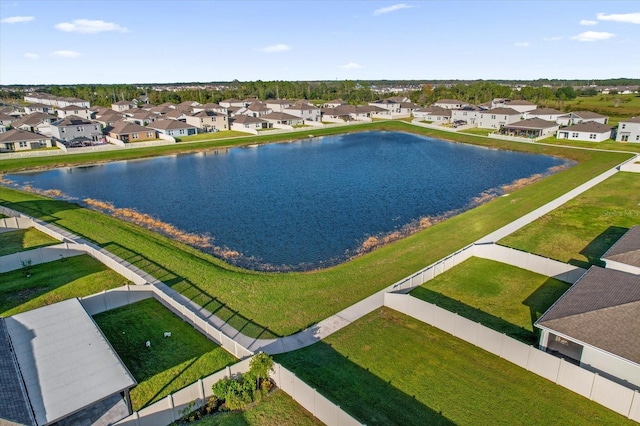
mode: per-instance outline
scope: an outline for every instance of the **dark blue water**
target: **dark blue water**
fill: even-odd
[[[424,217],[434,217],[471,207],[481,193],[564,164],[565,160],[553,157],[489,149],[396,132],[365,132],[247,148],[236,148],[216,154],[212,152],[163,157],[145,160],[123,161],[88,167],[64,168],[41,172],[7,175],[8,180],[42,189],[59,189],[70,197],[98,199],[149,214],[184,231],[212,236],[215,245],[239,252],[243,255],[229,261],[248,268],[268,270],[302,270],[332,265],[352,257],[368,237],[385,235],[402,229]]]

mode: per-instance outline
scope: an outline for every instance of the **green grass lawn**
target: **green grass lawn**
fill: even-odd
[[[60,243],[61,242],[33,228],[29,228],[13,231],[0,233],[0,256],[3,256],[20,252],[39,248]]]
[[[571,141],[564,139],[557,139],[555,136],[539,141],[541,143],[547,143],[556,145],[560,145],[584,148],[591,148],[616,151],[617,150],[636,152],[640,152],[640,143],[619,142],[609,139],[605,141],[601,142]]]
[[[276,361],[293,371],[303,380],[367,425],[552,425],[622,425],[635,423],[595,403],[485,351],[432,327],[397,312],[385,308],[373,312],[327,338],[322,342],[300,350],[276,356]]]
[[[129,282],[122,276],[107,268],[101,263],[87,255],[81,255],[53,262],[32,266],[30,278],[25,277],[23,269],[0,274],[0,315],[8,316],[72,298],[86,296],[108,289],[119,287]]]
[[[259,404],[255,405],[243,412],[225,413],[210,416],[193,423],[188,423],[188,425],[199,426],[303,426],[324,425],[320,421],[294,401],[292,398],[282,391],[278,390],[261,400]]]
[[[609,95],[581,96],[569,101],[550,101],[545,105],[565,111],[592,111],[615,119],[624,118],[628,118],[640,115],[640,96],[631,94],[632,95]]]
[[[132,407],[136,411],[198,380],[237,362],[235,358],[167,309],[154,299],[147,299],[137,303],[95,315],[94,319],[138,383],[131,391]],[[163,338],[164,332],[172,332],[171,337]],[[150,349],[145,346],[146,340],[151,342]]]
[[[601,265],[600,258],[631,226],[640,225],[640,174],[620,172],[564,205],[501,240],[501,244],[516,248],[580,266],[587,267],[592,264]]]
[[[512,193],[509,197],[502,197],[351,261],[326,270],[304,273],[260,273],[239,269],[201,252],[139,227],[69,203],[4,188],[0,189],[0,204],[54,223],[94,242],[139,267],[206,308],[250,336],[267,338],[276,335],[287,335],[307,327],[339,311],[481,237],[560,195],[629,157],[629,154],[588,151],[515,143],[424,129],[396,121],[381,124],[353,125],[349,131],[378,129],[409,131],[456,141],[572,158],[581,164]],[[277,140],[264,137],[242,139],[245,143]],[[344,127],[324,130],[344,133]],[[280,134],[279,139],[292,136]],[[308,133],[321,131],[307,129]]]
[[[490,260],[473,257],[411,291],[411,295],[460,315],[529,344],[536,344],[537,335],[532,324],[569,288],[569,284],[513,266]]]
[[[469,128],[471,129],[466,129],[461,131],[460,133],[466,133],[475,135],[486,136],[491,133],[493,133],[497,130],[493,129],[475,128]]]

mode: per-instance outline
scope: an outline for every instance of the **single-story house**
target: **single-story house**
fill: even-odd
[[[304,120],[300,117],[282,112],[274,112],[262,116],[259,118],[266,120],[275,125],[275,124],[291,126],[298,126],[304,124]]]
[[[434,106],[430,106],[432,107],[419,108],[413,111],[414,118],[419,120],[440,123],[449,123],[451,119],[452,110]]]
[[[638,275],[640,275],[640,224],[629,229],[601,258],[605,263],[607,269],[614,269]]]
[[[140,125],[145,126],[153,122],[162,116],[146,110],[138,108],[129,110],[124,113],[125,117],[124,120]]]
[[[556,134],[557,139],[563,139],[580,141],[601,142],[611,138],[612,134],[612,129],[610,126],[600,123],[588,121],[590,122],[583,122],[559,129]]]
[[[50,137],[40,134],[25,130],[17,129],[12,129],[5,132],[0,133],[0,152],[12,152],[25,151],[35,149],[49,148],[52,147],[52,142]]]
[[[230,99],[223,100],[219,102],[220,105],[226,108],[233,107],[244,107],[245,105],[244,101],[237,99],[232,98]]]
[[[51,133],[52,137],[58,140],[72,143],[76,140],[81,139],[85,139],[91,141],[99,141],[103,137],[101,125],[97,122],[80,117],[74,116],[70,116],[57,121],[51,124]]]
[[[25,114],[41,113],[48,114],[52,114],[56,111],[55,110],[51,105],[47,105],[42,103],[34,103],[24,106]]]
[[[130,142],[156,139],[156,130],[143,126],[125,121],[118,121],[108,126],[103,130],[108,136],[122,141],[126,143]]]
[[[500,108],[495,108],[484,111],[479,111],[477,115],[477,127],[489,129],[499,129],[505,125],[520,121],[522,114],[517,110],[510,108],[498,107]]]
[[[36,112],[25,116],[18,120],[17,120],[10,124],[13,128],[50,135],[50,124],[59,119],[58,117],[48,114]]]
[[[415,110],[419,108],[419,105],[413,103],[409,101],[410,102],[400,102],[400,113],[403,114],[412,114]]]
[[[249,115],[236,115],[231,122],[231,130],[244,131],[247,129],[267,129],[272,127],[271,123],[258,117],[254,117]]]
[[[540,348],[575,360],[580,366],[631,388],[640,389],[640,314],[640,276],[617,270],[593,266],[564,293],[534,324],[541,332],[539,344]]]
[[[25,410],[17,421],[40,426],[59,424],[113,424],[132,413],[129,391],[137,383],[91,317],[85,310],[78,299],[71,299],[0,319],[0,327],[6,330],[0,336],[5,338],[0,347],[11,347],[10,355],[3,351],[4,364],[11,362],[17,367],[11,374],[19,380],[11,388],[20,387],[22,395],[12,395],[18,404],[13,411]],[[17,399],[22,396],[28,403],[26,407]],[[4,373],[0,378],[4,382]]]
[[[18,120],[17,118],[7,114],[1,113],[0,114],[0,127],[8,127],[14,122]]]
[[[607,124],[609,117],[605,116],[589,111],[575,111],[560,117],[557,121],[560,125],[565,126],[587,122],[594,122],[603,124]]]
[[[555,134],[560,127],[557,123],[537,118],[530,118],[503,126],[503,128],[498,132],[505,135],[530,138],[537,138],[549,135]]]
[[[640,116],[625,119],[619,122],[618,129],[616,137],[616,141],[621,142],[640,142]]]
[[[58,109],[57,114],[59,118],[63,118],[71,116],[75,116],[80,117],[86,119],[91,119],[91,112],[89,108],[75,105],[70,105]]]
[[[537,109],[525,112],[524,117],[525,119],[536,118],[542,119],[548,121],[558,122],[559,118],[564,116],[568,116],[570,114],[551,108],[537,108]]]
[[[197,134],[197,127],[191,125],[178,120],[168,119],[160,119],[146,125],[146,127],[156,130],[159,133],[167,135],[176,137],[183,136],[187,136]]]
[[[212,132],[229,130],[229,123],[227,115],[208,110],[202,110],[186,117],[186,123],[200,129],[204,132]]]
[[[433,104],[433,106],[436,106],[447,109],[461,109],[470,105],[470,104],[464,101],[459,100],[455,99],[440,99]]]

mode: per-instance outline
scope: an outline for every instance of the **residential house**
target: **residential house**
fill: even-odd
[[[328,102],[322,105],[323,108],[336,108],[336,107],[348,105],[349,104],[345,101],[341,99],[337,99]]]
[[[477,118],[477,127],[491,129],[500,129],[505,125],[513,123],[521,120],[521,113],[518,111],[511,108],[495,108],[485,111],[478,111]]]
[[[467,124],[471,125],[476,124],[480,112],[485,110],[477,106],[468,104],[460,109],[451,109],[450,107],[452,113],[451,118],[451,123],[463,124]]]
[[[75,105],[70,105],[64,107],[58,108],[57,112],[58,118],[63,118],[71,116],[75,116],[87,119],[87,120],[91,119],[92,114],[89,108]]]
[[[24,95],[23,99],[27,102],[38,103],[54,107],[59,108],[71,105],[76,105],[89,108],[90,106],[90,102],[82,99],[76,98],[69,98],[57,96],[45,93],[38,92],[34,92],[29,94]]]
[[[419,108],[413,111],[414,118],[422,121],[435,122],[436,124],[449,123],[451,120],[452,110],[434,106],[430,106],[432,107]]]
[[[204,132],[213,132],[229,130],[229,122],[226,114],[222,114],[209,110],[203,110],[187,116],[185,120],[187,124],[194,126],[200,129]]]
[[[371,121],[372,113],[381,112],[379,110],[386,111],[380,108],[368,105],[364,106],[343,105],[332,108],[325,108],[321,110],[321,116],[323,121],[337,122],[354,121]]]
[[[149,109],[149,111],[155,113],[159,115],[165,115],[176,110],[175,107],[165,104],[160,104],[162,105],[155,106]]]
[[[557,121],[560,125],[565,126],[587,122],[594,122],[603,124],[607,124],[609,119],[608,117],[589,111],[575,111],[567,114],[567,115],[559,117]]]
[[[530,111],[537,109],[537,105],[533,103],[529,102],[525,100],[513,100],[502,98],[495,98],[489,103],[490,105],[487,109],[500,108],[498,107],[510,108],[522,113]]]
[[[112,109],[117,112],[123,112],[133,108],[134,108],[138,107],[136,103],[131,101],[117,101],[119,102],[112,103],[111,108]]]
[[[43,104],[41,103],[34,103],[24,106],[25,114],[41,113],[48,114],[52,114],[56,111],[55,110],[52,106]]]
[[[588,121],[562,128],[557,131],[556,136],[559,139],[594,142],[601,142],[611,138],[612,134],[612,129],[610,126],[600,123]]]
[[[436,106],[447,109],[461,109],[466,107],[470,105],[469,103],[459,100],[455,99],[440,99],[433,104],[433,106]]]
[[[163,118],[167,118],[179,121],[185,122],[187,116],[192,114],[193,112],[191,108],[187,108],[181,107],[182,108],[177,108],[171,111],[169,111],[162,115]]]
[[[24,111],[20,108],[13,106],[8,106],[0,109],[0,113],[8,115],[13,117],[17,119],[21,118],[24,114]]]
[[[0,113],[0,127],[4,128],[8,128],[12,123],[18,120],[17,118],[9,115],[8,114]]]
[[[11,125],[13,128],[18,129],[24,130],[32,132],[36,132],[47,135],[50,135],[50,124],[59,119],[57,117],[49,114],[41,113],[36,112],[25,116],[18,120],[14,121]]]
[[[400,103],[389,99],[384,99],[382,100],[378,100],[373,102],[369,102],[368,105],[373,106],[379,107],[390,112],[392,114],[400,114]]]
[[[51,138],[41,134],[19,129],[12,129],[0,134],[0,152],[14,152],[32,150],[52,147],[52,143]]]
[[[271,123],[273,127],[284,126],[298,126],[304,124],[304,120],[300,117],[282,112],[273,112],[259,117]]]
[[[555,122],[545,120],[538,118],[530,118],[506,125],[498,133],[510,136],[533,138],[540,138],[545,136],[549,136],[556,133],[560,126]]]
[[[640,225],[631,227],[609,250],[600,258],[605,262],[607,269],[613,269],[634,274],[640,276]]]
[[[68,106],[75,105],[85,108],[90,108],[90,102],[79,98],[67,97],[56,97],[53,104],[59,108],[63,108]]]
[[[227,108],[234,107],[243,107],[245,106],[244,101],[232,98],[230,99],[223,100],[219,102],[220,105]]]
[[[176,108],[180,108],[184,110],[193,110],[193,108],[202,105],[199,103],[200,102],[187,100],[177,104]]]
[[[415,110],[419,108],[419,105],[413,103],[409,101],[407,102],[400,102],[400,114],[407,114],[412,115]]]
[[[80,117],[74,116],[68,116],[51,124],[51,133],[52,137],[60,141],[69,142],[71,146],[78,145],[84,145],[84,142],[89,142],[100,141],[103,137],[101,125],[97,122]]]
[[[619,122],[618,129],[616,137],[616,141],[621,142],[640,142],[640,116],[625,119]]]
[[[265,129],[271,128],[272,124],[266,120],[256,117],[248,115],[237,115],[231,120],[231,130],[241,131]]]
[[[321,122],[321,109],[314,106],[307,101],[297,101],[294,105],[289,107],[285,108],[283,112],[292,115],[302,118],[305,121],[317,122]]]
[[[125,117],[124,120],[140,125],[145,126],[161,117],[160,115],[140,108],[132,109],[124,113]]]
[[[191,125],[178,120],[168,119],[159,119],[148,124],[146,127],[156,130],[159,133],[174,137],[187,136],[197,134],[197,127]]]
[[[640,317],[640,276],[617,270],[593,266],[558,299],[534,324],[541,332],[539,344],[540,348],[574,360],[583,368],[596,372],[602,376],[634,389],[640,389]]]
[[[274,112],[284,112],[284,109],[292,106],[296,103],[294,101],[283,99],[273,99],[269,100],[266,100],[264,104]]]
[[[267,114],[269,114],[274,111],[264,103],[259,101],[253,101],[250,105],[246,106],[244,110],[238,113],[244,115],[249,115],[253,117],[260,117]]]
[[[156,130],[143,126],[125,121],[118,121],[104,128],[104,132],[110,137],[126,143],[140,141],[156,139]]]
[[[211,111],[216,113],[219,114],[228,116],[228,110],[227,108],[215,103],[207,103],[205,104],[193,107],[193,112],[194,114],[202,111]]]
[[[126,116],[111,110],[109,110],[103,115],[97,115],[94,119],[98,122],[105,128],[108,126],[112,126],[114,123],[125,120]]]
[[[537,118],[542,119],[548,121],[558,122],[559,118],[569,114],[552,108],[538,108],[531,111],[524,112],[524,119]]]

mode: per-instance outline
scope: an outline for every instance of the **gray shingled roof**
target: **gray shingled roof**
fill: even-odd
[[[621,263],[633,266],[640,267],[640,226],[634,226],[625,233],[602,257],[602,259],[615,261]]]
[[[0,143],[12,142],[49,140],[51,138],[46,136],[35,133],[29,131],[17,129],[12,129],[7,131],[0,134]]]
[[[557,123],[545,120],[538,118],[531,118],[528,119],[509,124],[504,126],[505,129],[545,129],[558,126]]]
[[[431,115],[451,117],[452,113],[450,109],[448,109],[436,106],[429,106],[431,107],[426,107],[417,109],[415,112],[425,112]]]
[[[538,108],[536,109],[528,112],[527,114],[534,116],[539,115],[562,115],[567,114],[567,113],[551,108]]]
[[[10,422],[27,425],[36,425],[29,403],[28,398],[18,369],[18,365],[12,350],[4,319],[0,317],[0,424],[4,424],[4,422]]]
[[[592,266],[555,304],[536,321],[535,325],[563,335],[634,362],[640,364],[640,292],[640,276],[620,271]]]
[[[278,121],[287,120],[302,120],[300,117],[285,113],[281,112],[273,112],[268,114],[261,116],[262,119],[269,120],[280,120]]]
[[[626,119],[620,120],[619,123],[640,123],[640,116],[636,116],[638,117],[633,117]]]
[[[585,122],[562,128],[563,131],[588,132],[593,133],[611,133],[611,127],[607,125],[601,123],[595,122],[589,122]]]
[[[192,129],[196,129],[196,127],[182,122],[177,120],[167,119],[160,119],[146,125],[151,129],[164,130]]]
[[[73,115],[72,115],[65,118],[52,123],[52,125],[57,127],[66,126],[89,125],[94,123],[93,121],[89,120]]]
[[[590,111],[573,111],[572,113],[577,116],[584,119],[591,119],[606,118],[606,116]]]
[[[482,112],[487,114],[508,115],[516,115],[520,116],[522,113],[518,111],[508,107],[499,107],[497,108],[493,108]]]
[[[452,99],[441,99],[437,101],[434,104],[438,103],[443,104],[468,104],[468,102],[465,102],[460,100]]]

